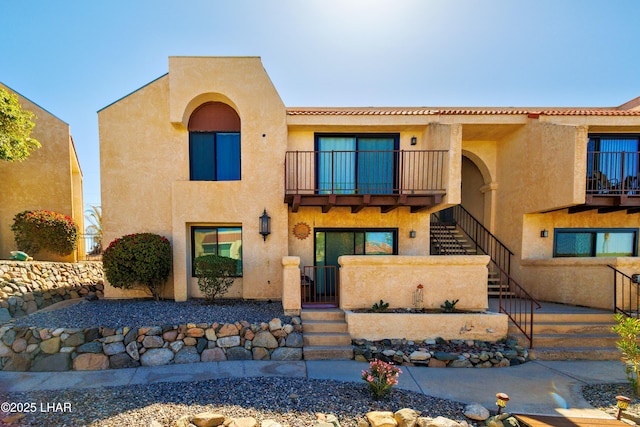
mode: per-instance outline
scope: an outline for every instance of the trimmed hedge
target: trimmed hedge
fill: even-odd
[[[24,211],[15,215],[13,224],[11,228],[18,250],[25,252],[32,256],[43,250],[47,250],[53,253],[63,256],[71,254],[76,249],[78,238],[78,227],[70,217],[60,213],[44,210],[36,210],[34,211]]]
[[[165,237],[151,233],[137,233],[123,236],[111,242],[103,254],[103,266],[106,277],[110,285],[119,288],[130,289],[138,285],[146,287],[157,301],[160,296],[163,285],[168,279],[172,263],[171,245]]]

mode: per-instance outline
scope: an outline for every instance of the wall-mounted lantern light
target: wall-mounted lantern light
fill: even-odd
[[[416,238],[416,232],[415,230],[411,230],[409,233],[409,237],[412,238]]]
[[[417,145],[417,137],[413,136],[411,139],[411,145],[413,146]]]
[[[547,238],[549,235],[549,233],[547,229],[543,229],[542,231],[541,229],[540,236],[542,238]]]
[[[259,218],[260,222],[259,223],[259,232],[263,237],[264,241],[266,241],[267,236],[271,233],[270,228],[270,221],[271,217],[267,214],[265,207],[263,214]]]

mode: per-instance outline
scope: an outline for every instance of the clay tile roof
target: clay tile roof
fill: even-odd
[[[565,108],[515,107],[334,107],[296,107],[287,109],[287,114],[293,116],[299,115],[304,116],[372,116],[391,115],[395,116],[402,115],[536,115],[559,116],[640,116],[640,110],[631,110],[618,107],[593,108],[569,107]]]

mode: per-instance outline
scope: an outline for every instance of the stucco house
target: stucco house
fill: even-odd
[[[9,259],[10,251],[16,250],[13,233],[11,227],[15,214],[27,210],[49,210],[70,216],[82,231],[84,227],[83,180],[78,158],[68,124],[21,94],[0,83],[0,88],[17,95],[22,108],[35,114],[32,136],[43,145],[22,162],[12,162],[0,161],[0,181],[2,189],[0,193],[0,259]],[[84,242],[80,239],[76,252],[66,257],[42,252],[37,254],[36,259],[54,261],[77,261],[77,253],[84,254]]]
[[[308,304],[336,305],[344,309],[367,307],[382,299],[402,308],[413,304],[419,288],[427,306],[460,297],[459,308],[486,310],[492,274],[499,293],[529,295],[537,300],[614,309],[614,267],[628,277],[639,272],[638,231],[640,224],[640,98],[618,107],[577,108],[429,107],[303,108],[285,106],[258,57],[170,57],[166,74],[99,111],[103,224],[105,243],[131,232],[153,232],[169,237],[173,248],[173,274],[164,296],[180,301],[200,296],[192,266],[193,258],[204,253],[216,253],[237,259],[242,269],[227,297],[282,300],[285,308],[293,312]],[[106,287],[106,297],[134,296],[143,294]],[[462,228],[466,237],[453,237]]]

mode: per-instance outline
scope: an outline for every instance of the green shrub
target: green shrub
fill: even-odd
[[[612,331],[618,334],[620,338],[616,345],[623,355],[623,361],[625,364],[626,376],[636,395],[640,395],[640,385],[638,379],[640,372],[640,345],[638,341],[640,334],[640,319],[628,317],[620,313],[616,313],[615,318],[617,325],[612,327]]]
[[[172,261],[171,246],[167,238],[151,233],[138,233],[123,236],[111,242],[103,254],[103,266],[106,277],[110,285],[118,288],[129,289],[139,286],[145,286],[157,301],[160,297],[162,287],[169,277]]]
[[[440,305],[440,307],[444,313],[453,313],[455,310],[455,305],[458,303],[459,299],[457,299],[452,301],[446,300],[444,304]]]
[[[370,312],[379,313],[383,313],[387,311],[389,307],[389,303],[385,303],[382,299],[378,303],[374,303],[372,306],[368,311]]]
[[[211,254],[197,257],[195,260],[195,266],[199,289],[204,293],[206,299],[213,302],[218,295],[222,295],[228,291],[229,287],[233,284],[237,269],[237,260],[230,258]]]
[[[18,250],[33,256],[42,250],[46,250],[53,253],[63,256],[69,255],[75,250],[78,239],[78,227],[71,218],[62,214],[55,212],[43,210],[36,210],[34,211],[24,211],[15,215],[13,224],[11,228]]]

